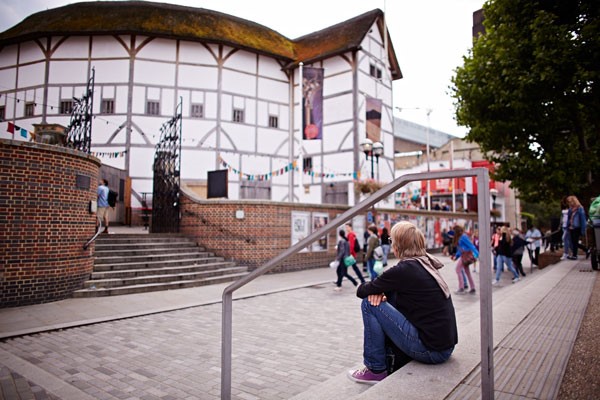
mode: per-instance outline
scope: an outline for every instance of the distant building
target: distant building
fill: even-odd
[[[478,145],[439,131],[429,130],[430,150],[429,171],[441,171],[455,169],[486,168],[493,172],[493,164],[486,160]],[[426,154],[423,148],[427,141],[427,127],[402,120],[396,119],[395,133],[402,148],[411,149],[407,152],[396,152],[396,156],[397,176],[409,173],[427,172],[428,168]],[[449,179],[430,180],[431,206],[433,210],[448,208],[453,211],[477,211],[477,201],[478,196],[475,178],[458,178],[453,181]],[[512,226],[520,227],[520,204],[515,191],[510,188],[510,182],[498,182],[491,180],[489,188],[495,190],[496,199],[490,198],[490,208],[493,213],[492,222],[508,224]],[[398,208],[427,208],[427,185],[425,181],[410,183],[398,191],[395,196],[395,203]],[[401,131],[411,133],[399,138]]]

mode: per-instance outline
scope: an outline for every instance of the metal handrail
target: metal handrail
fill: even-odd
[[[98,229],[94,236],[83,245],[83,249],[86,250],[93,241],[99,236],[102,231],[102,223],[101,219],[97,216],[98,225]]]
[[[263,265],[225,288],[222,295],[221,400],[231,400],[232,331],[232,302],[233,292],[278,266],[284,261],[317,240],[340,226],[358,214],[384,199],[409,182],[426,180],[471,177],[477,177],[478,199],[478,219],[480,238],[490,238],[489,172],[484,167],[465,170],[457,170],[409,174],[397,178],[358,204],[349,209],[324,226],[315,231]],[[491,285],[491,271],[490,267],[491,253],[489,246],[483,246],[480,250],[480,315],[481,337],[481,381],[482,399],[489,400],[494,399],[493,368],[493,335]]]

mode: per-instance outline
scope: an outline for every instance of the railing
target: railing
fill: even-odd
[[[232,333],[232,304],[233,292],[281,264],[284,261],[328,233],[335,230],[356,215],[364,211],[378,202],[384,199],[409,182],[417,181],[466,177],[477,177],[479,238],[490,238],[490,208],[489,175],[487,169],[480,168],[465,170],[457,170],[404,175],[391,182],[358,204],[346,211],[323,227],[315,231],[257,269],[225,288],[222,295],[222,348],[221,371],[221,400],[231,400]],[[491,251],[489,246],[483,246],[480,250],[480,316],[481,338],[481,381],[482,399],[489,400],[494,399],[493,368],[493,332],[491,276]]]
[[[98,225],[98,229],[94,236],[83,245],[83,249],[86,250],[93,241],[99,236],[102,231],[102,223],[101,219],[97,216]]]

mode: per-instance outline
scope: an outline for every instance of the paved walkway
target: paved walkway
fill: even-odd
[[[0,386],[6,399],[32,398],[71,399],[218,399],[220,395],[220,351],[221,295],[224,285],[93,299],[71,299],[39,305],[0,310]],[[233,310],[233,399],[289,399],[360,363],[362,350],[362,332],[358,299],[347,281],[341,294],[333,291],[334,270],[322,269],[264,276],[236,292]],[[494,338],[501,342],[496,358],[496,389],[507,393],[505,381],[514,384],[514,378],[503,378],[499,362],[510,360],[509,369],[522,370],[527,363],[512,355],[503,357],[499,352],[517,345],[556,349],[562,358],[537,358],[534,367],[556,364],[558,368],[541,373],[559,383],[562,360],[570,354],[568,335],[575,334],[589,296],[587,283],[596,273],[580,273],[578,269],[589,269],[589,263],[565,261],[529,275],[522,281],[512,286],[508,272],[504,274],[502,286],[494,288]],[[456,352],[469,352],[469,342],[478,339],[471,329],[478,323],[479,296],[454,295],[461,342]],[[456,398],[477,398],[477,372],[463,386],[454,385]],[[569,332],[536,330],[543,319],[553,319],[566,327]],[[453,263],[447,258],[441,258],[448,266],[442,272],[452,288],[457,286]],[[358,395],[367,387],[349,382],[345,384]],[[541,339],[555,336],[567,340],[552,342]],[[429,395],[429,399],[445,398],[448,393]],[[522,382],[536,382],[537,377],[526,377]],[[377,392],[369,390],[362,394],[364,399]],[[392,391],[413,399],[409,392]],[[536,316],[536,309],[546,310],[544,315]],[[552,315],[547,310],[567,309]],[[518,343],[507,342],[510,338],[519,339]]]

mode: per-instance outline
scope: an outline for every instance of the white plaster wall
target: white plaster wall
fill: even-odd
[[[224,65],[225,68],[246,72],[249,74],[255,75],[257,72],[257,55],[251,53],[247,51],[240,50],[233,53],[228,57]],[[225,53],[229,52],[233,49],[229,48],[225,48]]]
[[[352,93],[345,93],[341,95],[334,95],[326,100],[323,107],[323,121],[325,126],[327,126],[329,131],[330,125],[341,122],[348,121],[353,119],[353,98]]]
[[[8,88],[12,88],[15,86],[16,78],[16,68],[9,68],[5,69],[0,69],[0,81],[1,89],[4,90]],[[2,55],[1,52],[0,55]]]
[[[126,86],[120,86],[116,88],[115,111],[117,113],[126,113],[127,111],[127,107],[128,87]]]
[[[283,132],[273,129],[263,128],[259,128],[257,134],[257,147],[261,154],[269,154],[283,156],[287,156],[288,150],[287,148],[288,136],[287,132]]]
[[[11,45],[4,48],[0,48],[0,67],[14,66],[17,62],[17,53],[18,45]],[[30,41],[26,45],[30,47]],[[23,53],[21,59],[24,55]],[[22,45],[22,49],[23,47],[24,45]],[[12,87],[12,85],[8,87]]]
[[[268,76],[272,77],[276,79],[282,80],[287,82],[288,79],[280,64],[276,60],[266,56],[259,56],[258,69],[258,73],[262,76]]]
[[[91,57],[94,59],[109,58],[113,59],[118,57],[122,57],[129,60],[129,55],[125,46],[113,36],[94,36],[92,39],[92,48]],[[120,38],[122,38],[127,46],[130,44],[130,39],[127,35]]]
[[[216,61],[214,56],[205,46],[200,43],[191,42],[187,41],[181,41],[180,44],[179,55],[179,59],[180,63],[191,63],[196,64],[211,65],[216,66]]]
[[[218,72],[217,68],[213,67],[186,65],[179,65],[179,76],[178,78],[180,87],[195,88],[199,88],[211,90],[216,90],[218,83]]]
[[[73,36],[65,39],[54,51],[52,55],[52,59],[73,59],[78,58],[80,59],[85,58],[87,59],[89,52],[89,37],[85,36]]]
[[[175,64],[170,63],[147,61],[136,59],[134,70],[134,79],[136,83],[161,86],[169,86],[173,87],[175,84]]]
[[[222,90],[226,92],[235,93],[251,97],[256,97],[256,79],[255,75],[248,74],[236,71],[227,70],[223,70],[222,75]]]
[[[289,83],[275,80],[262,77],[258,79],[258,97],[262,99],[267,99],[284,104],[287,104],[289,97]]]
[[[132,110],[133,114],[145,114],[146,96],[146,88],[142,86],[135,86],[133,87]]]
[[[32,62],[40,61],[44,61],[46,57],[45,56],[42,50],[38,44],[32,41],[21,44],[20,47],[19,62],[22,64]],[[0,58],[4,58],[3,54]]]
[[[59,61],[51,60],[49,67],[49,81],[54,84],[80,84],[87,81],[88,77],[87,78],[88,65],[87,60],[83,61]]]
[[[129,60],[93,60],[91,64],[95,69],[95,81],[97,84],[108,83],[127,83],[129,79]]]
[[[158,60],[167,61],[173,63],[176,61],[176,41],[169,39],[153,38],[150,42],[146,43],[137,53],[136,58],[143,58],[153,60]]]

